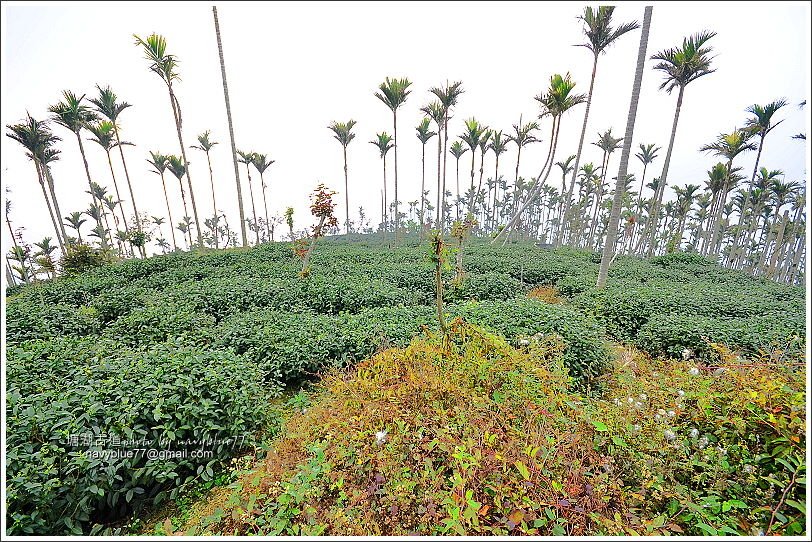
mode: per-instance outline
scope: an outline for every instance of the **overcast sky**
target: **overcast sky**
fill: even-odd
[[[287,206],[294,206],[297,229],[309,224],[308,195],[320,181],[339,192],[338,217],[344,217],[342,152],[326,125],[355,118],[357,138],[349,147],[349,188],[351,219],[363,205],[375,226],[380,219],[381,160],[370,142],[378,131],[392,132],[392,115],[373,94],[386,76],[410,78],[413,91],[399,113],[399,178],[401,202],[419,199],[421,148],[414,129],[422,117],[419,109],[433,99],[428,88],[460,79],[465,90],[451,122],[450,137],[462,133],[463,120],[473,116],[489,126],[509,133],[521,114],[527,122],[540,113],[534,97],[547,87],[551,74],[571,72],[578,92],[588,91],[591,62],[590,51],[573,45],[583,42],[581,22],[576,19],[586,4],[580,2],[350,3],[226,3],[218,6],[237,148],[265,153],[275,160],[268,177],[270,214],[281,215]],[[133,42],[132,34],[160,33],[168,39],[168,52],[179,57],[182,80],[176,87],[184,118],[183,130],[201,220],[213,214],[205,155],[188,147],[207,128],[219,143],[212,154],[218,206],[227,213],[233,229],[239,230],[234,179],[211,3],[118,3],[28,4],[3,2],[2,125],[19,122],[28,110],[38,120],[48,117],[47,108],[61,99],[63,88],[93,97],[96,84],[110,85],[120,98],[134,105],[119,117],[123,138],[137,146],[124,148],[139,209],[153,215],[166,216],[159,177],[149,172],[146,160],[149,150],[180,154],[166,89]],[[788,180],[806,181],[806,144],[790,137],[808,130],[810,109],[797,107],[809,95],[810,11],[809,3],[720,3],[655,2],[647,55],[679,44],[684,37],[707,28],[719,34],[710,41],[717,71],[687,86],[668,181],[670,185],[704,184],[706,172],[718,159],[697,150],[720,134],[744,125],[747,106],[786,97],[790,104],[776,115],[785,121],[769,135],[760,163],[771,169],[783,169]],[[616,136],[624,133],[640,34],[639,29],[624,36],[600,58],[586,143],[611,126]],[[13,226],[23,226],[29,243],[53,233],[34,168],[17,142],[2,137],[2,183],[11,188]],[[654,143],[664,148],[649,171],[648,180],[660,174],[677,96],[657,89],[663,77],[647,61],[633,144]],[[87,184],[75,137],[60,125],[52,128],[60,138],[61,159],[51,167],[63,215],[88,208]],[[581,105],[563,118],[557,161],[575,153],[584,110]],[[539,136],[545,141],[523,151],[520,176],[536,176],[547,151],[550,120],[544,119]],[[114,189],[104,153],[95,142],[85,144],[93,180]],[[614,22],[642,21],[644,2],[618,3]],[[513,144],[500,159],[500,169],[512,183],[516,155]],[[182,215],[177,181],[167,176],[175,221]],[[601,161],[600,149],[587,143],[582,163]],[[427,186],[434,187],[435,153],[428,151]],[[749,176],[756,156],[751,152],[736,162]],[[246,211],[251,213],[244,167],[240,168]],[[486,156],[486,177],[493,174],[493,154]],[[116,156],[116,174],[123,191],[124,174]],[[633,159],[629,169],[640,178],[641,164]],[[454,162],[449,158],[449,186],[453,186]],[[470,167],[469,153],[461,160],[461,172]],[[258,213],[262,197],[254,174]],[[3,246],[10,246],[9,233],[3,225]],[[609,166],[616,174],[620,152]],[[548,182],[560,186],[555,169]]]

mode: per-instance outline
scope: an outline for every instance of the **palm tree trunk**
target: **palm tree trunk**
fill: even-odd
[[[383,163],[383,216],[382,218],[384,226],[384,238],[386,237],[386,233],[388,230],[388,201],[387,190],[386,167],[386,155],[384,155],[382,159]]]
[[[212,194],[213,206],[213,211],[214,229],[213,234],[215,242],[215,248],[219,250],[219,236],[217,231],[217,227],[219,220],[216,203],[216,199],[213,178],[213,172],[210,157],[209,151],[207,149],[206,153],[207,157],[207,161],[210,174],[210,181]]]
[[[495,213],[496,199],[498,187],[498,176],[499,158],[499,154],[496,154],[495,169],[494,177],[493,181],[493,197],[490,212],[489,224],[491,229],[495,228],[494,222],[495,218]]]
[[[196,229],[198,244],[201,249],[204,247],[202,237],[202,230],[196,206],[196,201],[194,195],[193,186],[191,180],[189,163],[186,155],[185,146],[183,142],[181,126],[182,124],[182,115],[179,103],[175,95],[170,82],[168,86],[172,108],[175,118],[176,129],[178,137],[185,168],[185,173],[190,193],[190,198],[192,205],[193,213]],[[188,231],[191,238],[191,226]]]
[[[445,215],[445,206],[446,198],[445,194],[446,190],[447,154],[448,140],[448,108],[445,108],[444,123],[443,136],[444,134],[443,157],[442,190],[442,194],[441,199],[442,203],[441,218],[441,222],[439,226],[440,231],[444,231],[446,218]]]
[[[224,94],[229,130],[235,177],[238,205],[240,220],[243,247],[248,247],[248,241],[240,180],[237,156],[232,119],[226,76],[223,51],[216,6],[213,6],[213,13],[217,43],[218,47]]]
[[[588,92],[585,112],[575,161],[570,185],[570,189],[564,202],[564,209],[563,216],[569,213],[570,202],[572,195],[572,188],[574,185],[578,171],[587,127],[596,74],[598,60],[598,56],[596,53],[593,57],[593,65],[589,90]],[[555,245],[557,247],[561,245],[561,233],[556,240]]]
[[[82,141],[80,134],[76,132],[77,141],[78,141],[86,175],[88,181],[92,199],[94,203],[101,205],[101,202],[97,202],[95,195],[92,190],[92,183],[88,165]],[[102,248],[107,248],[107,240],[103,235],[100,240]],[[102,226],[101,220],[97,220],[97,226]]]
[[[160,172],[166,204],[170,225],[170,230],[172,237],[174,251],[177,251],[178,249],[174,232],[174,228],[175,228],[171,213],[165,181],[163,172]]]
[[[51,175],[49,166],[46,163],[43,167],[44,173],[47,183],[57,222],[59,228],[57,232],[57,239],[64,254],[65,252],[65,244],[67,244],[67,237],[61,217],[62,217],[58,199],[56,198],[53,179]]]
[[[118,148],[119,148],[120,155],[125,173],[125,177],[127,181],[128,187],[131,197],[131,201],[136,219],[136,228],[140,233],[141,229],[140,216],[138,212],[136,202],[124,156],[123,149],[119,135],[118,128],[115,122],[113,124]],[[145,249],[143,246],[139,248],[143,257],[146,257]],[[128,232],[128,226],[125,218],[124,220],[125,228]],[[116,188],[117,197],[121,200],[120,196],[118,194],[118,188]],[[122,218],[124,215],[123,204],[119,204],[122,206]],[[110,159],[108,150],[108,161]],[[115,177],[113,174],[114,180],[115,185]],[[112,171],[112,164],[111,166],[111,173]]]
[[[60,235],[60,230],[57,219],[56,219],[52,205],[48,198],[44,176],[41,170],[48,165],[43,166],[37,161],[35,159],[34,163],[37,170],[38,180],[43,192],[43,196],[45,200],[52,222],[56,236],[63,254],[65,253],[65,249],[63,241]],[[16,239],[14,243],[17,247]],[[11,237],[14,239],[13,232]],[[9,224],[9,228],[11,228],[10,223]]]
[[[475,165],[475,147],[471,149],[472,154],[471,167],[471,178],[467,208],[467,212],[470,213],[472,212],[472,208],[474,196],[474,187]]]
[[[603,288],[606,282],[610,263],[614,257],[614,246],[616,240],[622,204],[622,200],[631,148],[644,67],[653,7],[648,5],[644,9],[644,18],[641,33],[635,77],[632,92],[624,142],[609,221],[597,280],[595,288]]]
[[[398,189],[398,164],[397,160],[398,152],[397,129],[397,121],[396,110],[393,110],[394,134],[394,167],[395,171],[394,180],[394,201],[395,207],[394,214],[395,241],[397,242],[398,238],[399,214]]]
[[[436,220],[435,228],[440,228],[441,212],[441,191],[441,164],[442,142],[442,126],[438,125],[438,142],[437,165],[437,197]]]
[[[481,160],[480,161],[479,178],[478,183],[477,190],[474,195],[473,200],[474,202],[478,198],[481,191],[482,182],[484,170],[484,161],[485,151],[482,149],[480,149],[480,156]]]
[[[766,277],[772,279],[774,274],[778,257],[781,250],[785,231],[788,220],[788,210],[785,210],[782,218],[781,225],[778,231],[775,243],[775,247],[772,253],[766,273]]]
[[[343,146],[344,167],[345,185],[345,205],[346,217],[345,226],[346,234],[349,234],[350,223],[349,220],[349,211],[348,188],[348,175],[347,152],[347,147]],[[425,173],[423,176],[425,180]],[[422,195],[421,200],[422,202]]]
[[[246,162],[247,177],[248,175],[249,192],[250,196],[255,229],[256,237],[256,245],[259,245],[260,242],[259,237],[259,228],[256,211],[255,204],[252,187],[252,180],[250,174],[250,165]]]
[[[460,218],[460,213],[459,204],[460,198],[459,175],[459,157],[456,157],[456,198],[455,202],[456,212],[456,219],[459,220]]]
[[[266,185],[264,181],[264,173],[260,171],[261,178],[261,182],[263,198],[263,202],[265,214],[266,222],[266,239],[269,240],[270,238],[268,209],[266,195]]]
[[[122,217],[125,228],[125,232],[129,235],[129,229],[123,207],[122,199],[117,185],[117,181],[115,176],[111,158],[108,150],[107,152],[108,162],[113,180],[116,193],[116,197],[117,197],[120,203],[119,204]]]
[[[673,149],[679,117],[683,99],[685,87],[680,85],[669,144],[664,162],[663,170],[658,182],[658,188],[655,199],[652,206],[652,211],[650,214],[651,220],[650,243],[647,252],[648,257],[652,255],[654,248],[654,241],[656,233],[657,218],[667,182],[667,176]]]

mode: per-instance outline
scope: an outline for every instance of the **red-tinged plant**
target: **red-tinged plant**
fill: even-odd
[[[331,198],[337,193],[326,188],[323,183],[320,183],[311,195],[311,212],[319,221],[313,228],[313,232],[310,238],[310,244],[305,253],[303,259],[303,266],[299,276],[306,277],[309,273],[309,264],[317,239],[324,236],[325,228],[337,227],[337,220],[333,213],[336,205]]]

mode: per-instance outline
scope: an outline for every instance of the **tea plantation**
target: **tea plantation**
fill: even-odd
[[[190,527],[175,520],[172,526],[219,534],[629,534],[625,529],[652,534],[749,534],[753,528],[798,535],[805,522],[802,499],[805,466],[791,458],[804,456],[803,386],[805,291],[721,268],[697,255],[675,253],[646,260],[618,257],[605,290],[594,289],[600,257],[590,252],[515,244],[500,248],[476,242],[465,248],[463,280],[445,269],[445,313],[456,331],[438,340],[433,266],[425,247],[327,241],[314,252],[310,276],[299,277],[300,262],[287,243],[265,244],[252,249],[173,254],[112,264],[75,277],[9,289],[6,306],[8,534],[77,534],[126,532],[124,525],[201,483],[216,485],[234,457],[251,455],[252,474],[241,473],[230,500]],[[661,441],[674,445],[679,428],[688,434],[683,466],[663,465]],[[713,471],[705,451],[690,451],[694,430],[727,451]],[[704,382],[685,380],[685,401],[663,396],[663,415],[651,400],[700,368]],[[211,453],[154,457],[108,452],[147,449],[195,450],[203,440]],[[533,447],[566,434],[573,437],[543,466]],[[398,455],[436,441],[422,456],[433,458],[431,475]],[[732,369],[711,379],[707,366],[738,366],[758,362],[756,379]],[[619,403],[627,399],[651,409],[651,420],[637,423]],[[760,470],[747,482],[731,478],[719,487],[713,485],[746,465]],[[437,497],[410,510],[407,497],[419,490]],[[320,416],[287,399],[302,387],[313,390],[302,396]],[[366,499],[390,508],[380,516],[363,515]],[[259,498],[244,490],[251,475],[259,487],[276,484]],[[670,409],[676,413],[668,430],[660,425]],[[396,464],[411,465],[411,474],[392,470]],[[754,396],[738,397],[746,380]],[[649,504],[633,507],[631,493]],[[571,466],[579,479],[563,480]],[[372,426],[388,427],[381,439]],[[245,519],[247,501],[256,512]],[[655,481],[637,470],[643,464]]]

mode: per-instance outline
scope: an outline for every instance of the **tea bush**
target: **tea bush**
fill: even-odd
[[[263,424],[263,409],[266,399],[277,392],[273,384],[262,384],[257,366],[228,351],[190,347],[177,344],[160,344],[142,351],[124,349],[118,342],[93,339],[59,338],[49,341],[31,341],[7,348],[7,506],[8,534],[88,534],[95,523],[122,517],[135,506],[174,495],[190,479],[211,477],[220,462],[251,443],[250,435]],[[201,448],[212,451],[212,458],[148,458],[145,451],[126,458],[100,454],[147,449],[171,450],[198,449],[197,445],[183,445],[185,440],[242,438],[247,434],[249,439],[235,445],[214,442]]]

